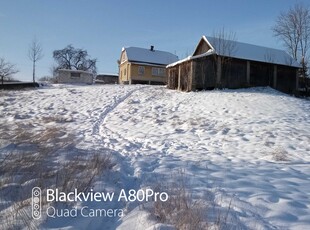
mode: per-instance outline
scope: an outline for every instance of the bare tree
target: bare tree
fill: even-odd
[[[9,62],[5,61],[5,59],[4,58],[0,58],[0,75],[2,84],[3,86],[4,80],[4,79],[8,79],[12,77],[12,75],[17,74],[15,73],[19,72],[16,68],[14,64],[12,64]]]
[[[215,51],[215,56],[214,54],[215,60],[215,69],[217,77],[217,83],[218,87],[222,87],[223,85],[223,76],[225,76],[229,68],[229,65],[231,61],[232,56],[234,55],[237,50],[236,43],[237,39],[236,37],[236,33],[231,31],[226,31],[224,27],[219,30],[213,32],[213,39],[212,43],[214,47]]]
[[[271,49],[267,49],[264,55],[264,58],[267,63],[273,63],[275,59],[275,56]]]
[[[213,32],[215,50],[217,54],[223,56],[227,57],[231,57],[236,51],[236,43],[237,39],[236,37],[236,33],[231,31],[226,31],[224,27],[219,30]]]
[[[39,81],[53,83],[57,83],[57,80],[55,76],[44,76],[40,78],[39,77]]]
[[[33,65],[33,82],[35,82],[35,76],[36,62],[42,59],[43,57],[43,50],[40,43],[35,39],[34,38],[29,48],[28,52],[28,56],[31,61],[32,61]]]
[[[88,54],[86,50],[74,48],[72,45],[69,45],[63,49],[59,50],[55,50],[53,53],[53,56],[58,65],[57,69],[69,69],[78,70],[89,71],[93,73],[96,73],[96,65],[97,59],[90,59]]]
[[[310,45],[310,7],[302,4],[296,4],[286,12],[281,12],[277,19],[275,24],[272,29],[275,36],[279,38],[283,41],[289,52],[295,60],[300,62],[302,66],[302,76],[306,77],[307,71],[307,64],[309,60],[308,52]]]

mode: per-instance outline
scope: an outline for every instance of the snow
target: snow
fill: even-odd
[[[105,149],[111,153],[115,165],[111,170],[97,180],[94,186],[95,190],[119,193],[121,189],[144,189],[175,180],[181,170],[187,179],[186,187],[194,199],[207,201],[211,199],[216,210],[228,210],[230,202],[229,215],[233,224],[241,229],[309,229],[310,222],[310,101],[289,96],[278,92],[270,88],[254,88],[234,90],[220,90],[184,93],[167,89],[161,86],[129,86],[113,85],[87,86],[53,85],[35,90],[15,91],[0,91],[0,152],[4,152],[11,144],[1,135],[9,126],[11,130],[19,124],[24,124],[32,133],[40,133],[42,126],[58,126],[57,121],[42,119],[51,116],[61,118],[65,122],[60,125],[73,132],[76,142],[76,149],[84,149],[85,153]],[[158,222],[150,210],[151,202],[140,205],[136,202],[104,202],[104,207],[113,209],[118,208],[124,210],[124,217],[107,217],[87,218],[79,216],[72,218],[48,218],[39,227],[46,229],[163,229],[174,229],[171,225]],[[85,203],[93,208],[103,208],[101,203]],[[0,194],[0,212],[4,201]],[[282,154],[280,159],[274,158],[277,153]]]
[[[206,52],[205,53],[193,56],[189,56],[176,62],[170,64],[166,66],[166,68],[173,67],[182,63],[185,62],[196,59],[203,57],[206,57],[214,54],[215,52],[215,51],[211,49]]]
[[[166,67],[172,67],[187,61],[207,56],[211,55],[215,53],[219,55],[226,56],[239,59],[270,63],[295,67],[300,68],[300,64],[296,62],[293,58],[284,51],[276,49],[259,46],[240,42],[236,41],[231,41],[227,40],[223,41],[219,41],[222,39],[208,36],[203,36],[202,39],[212,48],[204,53],[198,55],[194,55],[196,51],[194,51],[193,55],[187,57],[181,60],[171,63]],[[233,47],[232,50],[220,50],[224,47],[218,47],[222,45],[219,44],[232,43],[231,47]]]
[[[166,65],[174,62],[178,60],[177,56],[171,53],[165,51],[161,51],[154,49],[154,51],[149,50],[151,49],[147,49],[136,47],[130,47],[122,49],[126,51],[127,57],[129,61],[147,63],[153,64]]]
[[[233,43],[234,48],[232,52],[228,50],[221,50],[223,51],[218,50],[218,43],[219,38],[212,37],[208,36],[203,36],[202,40],[203,39],[211,45],[216,52],[225,52],[223,53],[219,53],[219,55],[227,56],[240,59],[271,63],[275,64],[292,66],[295,67],[300,68],[300,64],[295,61],[292,57],[282,50],[270,48],[249,44],[236,41],[224,41]],[[230,52],[232,53],[225,53]]]

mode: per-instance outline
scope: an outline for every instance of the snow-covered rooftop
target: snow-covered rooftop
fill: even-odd
[[[92,72],[88,71],[81,70],[71,69],[59,69],[56,71],[63,72],[70,72],[81,73],[94,74]]]
[[[187,57],[176,62],[170,64],[165,67],[167,68],[172,67],[187,61],[203,57],[209,56],[215,53],[216,52],[212,49],[211,49],[206,52],[205,53],[193,56],[191,56],[191,55]]]
[[[214,54],[240,59],[262,62],[295,67],[299,68],[301,67],[299,63],[295,61],[292,57],[283,50],[276,49],[245,43],[234,41],[226,40],[208,36],[203,36],[200,41],[203,40],[211,47],[208,51],[202,54],[194,55],[197,48],[195,50],[192,55],[188,57],[183,59],[169,64],[167,67],[168,68],[190,60]],[[223,48],[221,48],[225,45],[229,47],[233,47],[231,50]]]
[[[203,36],[202,40],[203,39],[209,44],[210,44],[215,51],[218,55],[227,56],[235,58],[256,61],[261,62],[274,63],[272,64],[286,65],[296,67],[300,67],[299,63],[298,63],[288,54],[283,50],[276,49],[260,46],[235,41],[231,41],[217,38],[208,36]],[[232,43],[229,45],[233,47],[232,53],[227,50],[220,50],[220,44],[227,43],[227,42]]]
[[[124,49],[126,52],[128,60],[131,61],[142,63],[146,63],[162,65],[167,65],[174,62],[178,61],[178,57],[175,55],[171,53],[165,51],[161,51],[154,49],[153,50],[149,49],[142,48],[136,47],[129,47]]]

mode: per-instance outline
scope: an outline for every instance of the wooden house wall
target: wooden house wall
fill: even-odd
[[[193,82],[195,89],[199,90],[208,89],[214,89],[216,85],[216,77],[215,62],[214,58],[206,57],[194,60],[194,71],[193,75],[194,77],[194,82]]]
[[[250,86],[272,86],[273,82],[273,73],[274,65],[266,63],[252,62],[250,62]]]
[[[117,84],[118,82],[118,76],[114,75],[110,75],[100,74],[101,75],[97,75],[96,79],[96,83],[103,84]]]
[[[178,66],[174,66],[176,67],[170,67],[168,70],[168,71],[167,88],[172,89],[178,89]]]
[[[276,86],[275,88],[280,91],[290,94],[292,94],[295,92],[296,80],[296,70],[297,69],[284,66],[278,66],[277,69],[277,81]]]
[[[201,40],[197,47],[195,51],[194,56],[196,55],[203,54],[210,50],[211,48],[206,42],[202,41]]]
[[[221,87],[228,88],[237,88],[246,87],[247,85],[247,75],[246,77],[247,71],[247,65],[246,61],[235,59],[229,59],[231,60],[227,60],[227,62],[223,64],[222,71],[221,83]]]
[[[180,73],[179,71],[180,77],[180,82],[179,89],[183,91],[191,91],[192,89],[192,71],[191,66],[192,62],[190,60],[189,62],[185,62],[181,64],[180,63],[179,69],[180,67]]]
[[[251,86],[251,87],[262,86],[270,86],[278,90],[287,93],[291,94],[295,92],[296,84],[296,69],[288,66],[275,65],[267,63],[254,62],[245,60],[235,59],[231,59],[222,64],[222,73],[220,82],[217,82],[217,72],[216,74],[217,65],[215,62],[214,56],[208,56],[206,57],[198,58],[177,65],[173,67],[168,68],[169,75],[168,76],[168,88],[173,89],[178,89],[184,91],[211,89],[218,87],[229,88],[239,88]],[[274,70],[277,69],[277,79],[274,81]],[[250,67],[249,76],[249,80],[248,77],[248,66]],[[274,83],[277,85],[274,87]]]

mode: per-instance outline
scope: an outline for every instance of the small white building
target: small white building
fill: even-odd
[[[61,69],[58,70],[57,82],[60,83],[78,83],[93,84],[94,82],[94,74],[90,72],[79,70]]]

